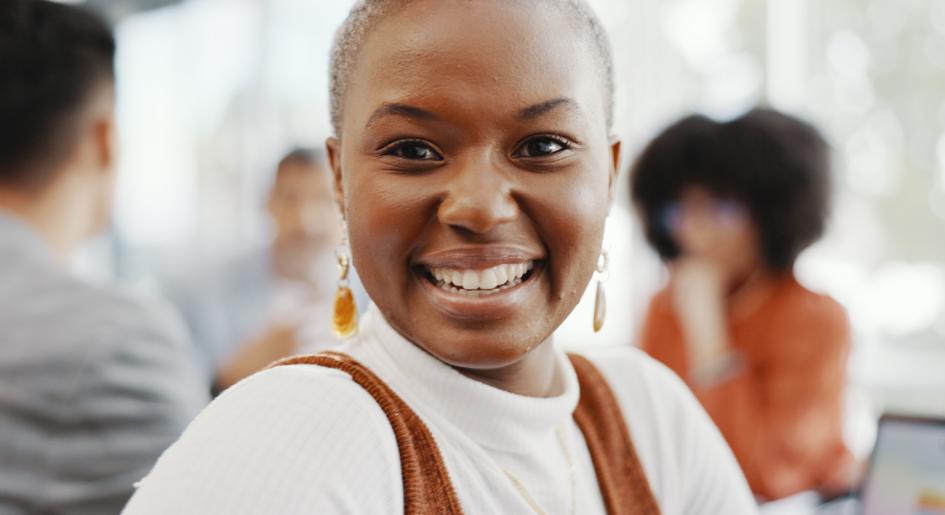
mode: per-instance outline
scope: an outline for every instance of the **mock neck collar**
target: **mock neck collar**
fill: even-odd
[[[579,398],[579,389],[575,372],[570,362],[562,352],[555,351],[558,382],[563,387],[556,396],[548,397],[529,397],[508,392],[470,378],[437,359],[403,337],[389,324],[373,303],[361,323],[361,335],[344,350],[373,370],[423,418],[449,424],[482,446],[508,452],[529,452],[535,441],[545,437],[570,420]]]

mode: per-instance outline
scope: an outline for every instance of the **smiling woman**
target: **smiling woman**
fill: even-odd
[[[610,131],[613,104],[609,53],[600,26],[583,2],[575,0],[373,0],[357,5],[340,32],[333,58],[332,112],[336,135],[327,142],[340,207],[347,225],[353,261],[374,304],[354,341],[332,353],[294,359],[248,379],[220,396],[161,459],[127,509],[127,513],[727,513],[754,513],[755,507],[730,452],[682,383],[663,368],[629,348],[599,351],[587,357],[566,356],[554,347],[552,334],[578,302],[596,267],[621,147]]]

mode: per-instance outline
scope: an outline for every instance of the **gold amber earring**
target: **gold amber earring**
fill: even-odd
[[[342,242],[336,252],[338,270],[339,274],[338,285],[333,305],[332,324],[333,333],[340,338],[348,338],[355,335],[358,331],[357,310],[352,291],[349,286],[350,260],[347,249],[347,227],[342,227]]]
[[[595,333],[599,332],[603,326],[606,316],[606,298],[603,283],[607,278],[609,274],[609,256],[607,250],[602,250],[598,260],[596,269],[597,277],[597,284],[594,308],[593,327]]]

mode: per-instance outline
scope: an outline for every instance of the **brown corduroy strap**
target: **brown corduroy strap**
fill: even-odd
[[[580,390],[580,400],[573,417],[583,435],[594,464],[599,486],[609,515],[660,515],[660,510],[639,460],[619,405],[606,380],[590,361],[576,354],[568,354],[577,374]]]
[[[586,358],[571,354],[570,359],[575,369],[580,387],[580,399],[573,417],[583,435],[594,465],[599,485],[608,513],[612,515],[659,515],[660,511],[636,453],[618,403],[605,379]],[[305,364],[337,369],[347,373],[376,400],[392,426],[400,453],[404,488],[404,514],[409,515],[460,515],[462,510],[438,448],[428,428],[403,400],[369,369],[343,353],[325,352],[316,355],[293,357],[278,362],[271,366]]]
[[[394,432],[400,455],[403,480],[404,502],[404,514],[409,515],[461,515],[462,510],[436,443],[429,430],[419,417],[375,374],[352,358],[342,353],[325,352],[314,355],[294,357],[277,362],[273,366],[305,364],[337,369],[346,373],[373,397],[386,415]]]

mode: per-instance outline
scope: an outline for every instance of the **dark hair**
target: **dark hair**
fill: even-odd
[[[722,124],[700,115],[691,115],[675,123],[660,134],[645,148],[631,171],[631,196],[644,224],[647,239],[664,260],[674,260],[680,252],[663,219],[667,205],[677,200],[686,186],[699,186],[718,196],[740,202],[747,208],[759,230],[760,246],[768,266],[775,270],[784,271],[791,268],[800,252],[820,237],[824,230],[829,209],[830,189],[830,154],[828,144],[814,126],[798,119],[770,109],[755,109],[740,117]]]
[[[316,147],[308,148],[296,147],[282,157],[278,164],[278,170],[289,164],[299,164],[314,167],[320,167],[326,165],[326,160],[324,151]]]
[[[96,87],[104,81],[114,82],[113,66],[115,43],[110,27],[103,19],[84,8],[56,3],[45,0],[3,0],[0,4],[0,184],[21,187],[45,186],[59,162],[75,142],[75,116],[85,104]]]

